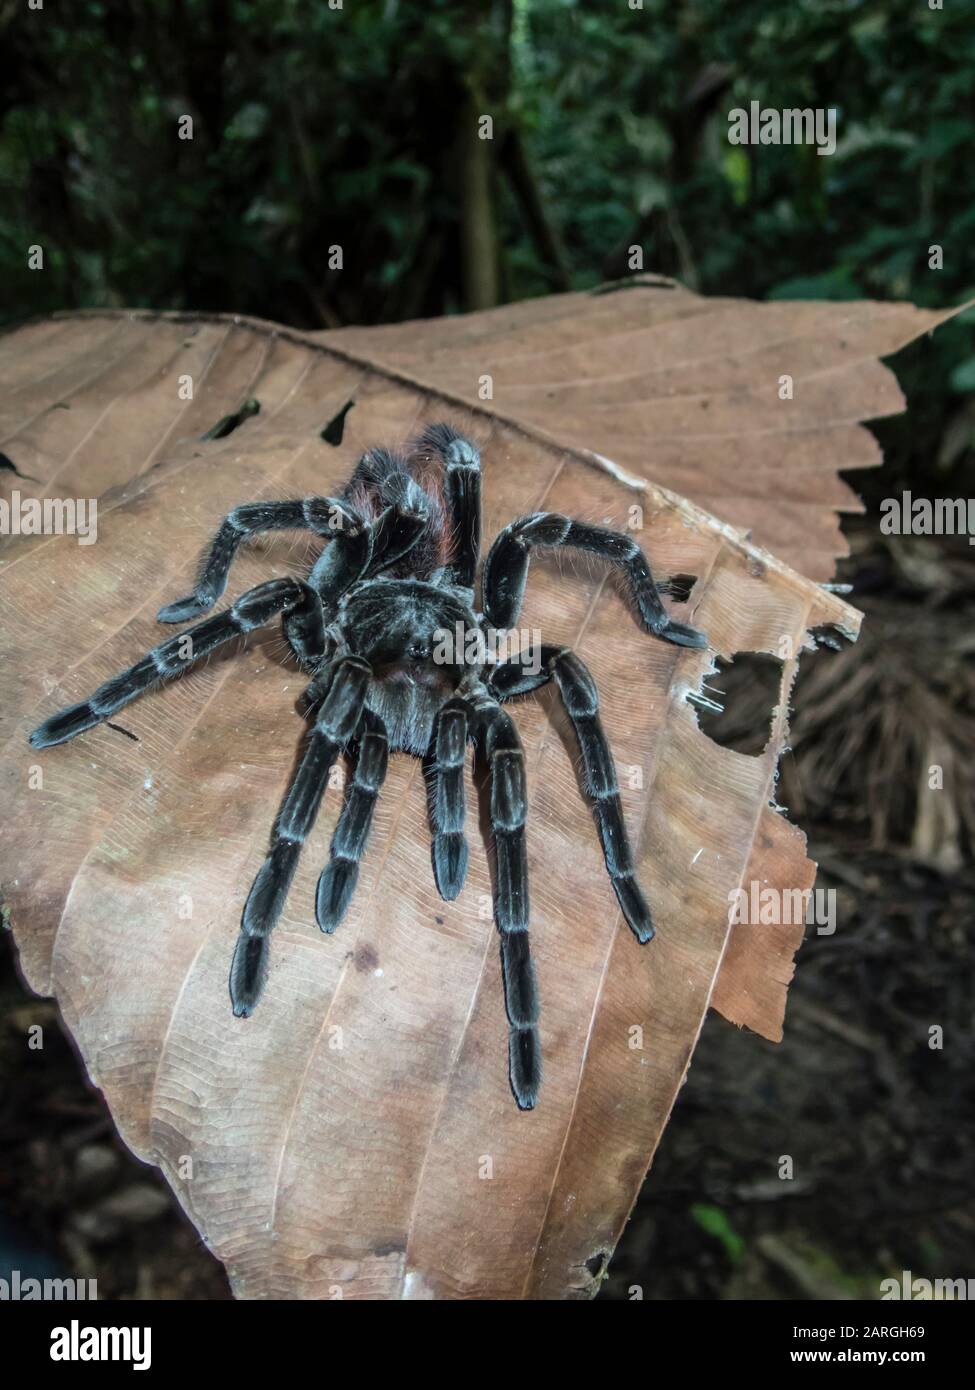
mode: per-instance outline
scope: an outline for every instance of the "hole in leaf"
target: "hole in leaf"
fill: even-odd
[[[38,481],[37,479],[22,473],[11,459],[4,453],[0,452],[0,469],[10,471],[16,476],[28,481]]]
[[[200,437],[203,441],[209,441],[222,439],[228,436],[249,418],[259,413],[261,408],[258,400],[254,398],[248,398],[234,414],[226,415]]]
[[[351,398],[335,415],[321,431],[321,438],[330,445],[337,446],[342,443],[346,416],[356,403]]]
[[[683,603],[687,601],[697,580],[697,576],[685,574],[675,574],[659,582],[658,589],[661,594],[671,597],[676,603]]]
[[[783,664],[781,659],[764,653],[743,652],[735,654],[730,662],[717,658],[717,670],[705,678],[700,692],[690,692],[687,697],[696,708],[699,726],[706,735],[719,745],[747,755],[758,756],[763,752],[771,738],[773,716],[779,703]]]

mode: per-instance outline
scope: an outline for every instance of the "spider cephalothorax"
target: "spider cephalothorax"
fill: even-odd
[[[533,546],[575,548],[610,561],[622,570],[644,626],[655,636],[684,646],[705,647],[703,634],[668,617],[646,560],[632,537],[551,512],[517,518],[498,535],[481,570],[481,610],[475,609],[474,587],[480,555],[480,459],[476,447],[447,424],[436,424],[402,454],[376,448],[365,453],[342,497],[258,502],[237,507],[218,528],[192,595],[160,610],[160,621],[181,622],[207,611],[223,593],[236,547],[248,536],[274,529],[307,529],[327,541],[307,578],[276,579],[251,588],[228,610],[204,620],[156,647],[125,672],[101,685],[88,700],[52,715],[29,736],[34,748],[61,743],[101,722],[153,685],[184,670],[214,648],[281,615],[286,638],[298,662],[312,676],[305,699],[314,717],[302,758],[275,822],[270,851],[247,897],[229,981],[235,1015],[248,1016],[260,998],[267,972],[269,944],[336,758],[350,750],[356,764],[317,890],[316,915],[323,932],[335,930],[352,896],[391,749],[425,757],[429,772],[434,874],[440,895],[450,901],[462,890],[467,870],[464,773],[468,740],[476,744],[489,768],[491,821],[495,853],[495,918],[501,939],[512,1090],[521,1109],[535,1106],[541,1077],[537,992],[528,941],[529,905],[525,843],[526,785],[522,744],[502,702],[555,680],[576,732],[606,865],[625,918],[641,943],[653,936],[650,910],[637,882],[611,755],[601,726],[595,684],[581,660],[567,648],[542,644],[499,663],[487,659],[485,636],[512,628],[519,615]]]

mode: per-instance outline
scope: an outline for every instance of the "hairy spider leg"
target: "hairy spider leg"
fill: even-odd
[[[198,579],[191,594],[159,609],[157,620],[166,623],[182,622],[208,610],[224,592],[233,559],[241,542],[262,532],[285,529],[309,530],[326,538],[351,531],[361,532],[366,524],[346,503],[334,498],[313,497],[302,500],[252,502],[236,507],[222,522],[203,561]]]
[[[417,449],[429,449],[438,453],[444,463],[449,523],[454,540],[454,558],[446,567],[445,576],[447,584],[473,589],[480,554],[481,534],[481,470],[480,455],[475,445],[447,424],[435,424],[427,427],[417,442]]]
[[[586,789],[590,797],[606,865],[615,892],[625,919],[640,943],[648,942],[654,934],[650,908],[637,881],[633,856],[626,830],[613,758],[599,716],[598,692],[591,674],[580,658],[568,648],[544,645],[517,656],[495,668],[488,682],[488,689],[501,701],[532,691],[554,678],[576,735],[583,762]]]
[[[364,729],[359,741],[354,774],[331,841],[329,862],[319,877],[316,896],[316,918],[322,931],[331,933],[343,918],[356,887],[360,863],[369,837],[374,809],[386,775],[388,762],[388,741],[386,731],[378,717],[367,709],[363,715]]]
[[[28,737],[35,749],[59,744],[97,725],[153,686],[184,671],[196,661],[228,641],[267,624],[279,611],[292,615],[294,628],[308,652],[324,652],[323,614],[317,597],[306,584],[294,578],[280,578],[263,583],[243,594],[229,610],[213,616],[154,647],[134,665],[101,685],[86,701],[61,710],[43,722]]]
[[[459,697],[453,697],[444,704],[437,715],[428,756],[431,828],[433,833],[432,856],[435,881],[441,897],[448,901],[455,899],[463,887],[468,869],[468,846],[464,833],[466,813],[464,777],[468,731],[467,703]]]
[[[671,620],[662,603],[646,557],[631,537],[610,529],[574,520],[558,513],[537,513],[516,519],[496,537],[487,558],[482,579],[485,615],[493,626],[503,630],[513,626],[521,610],[532,546],[575,548],[593,554],[614,564],[625,574],[642,621],[651,635],[682,646],[701,648],[708,646],[705,635],[691,626]]]
[[[369,665],[359,657],[342,657],[311,684],[310,693],[328,685],[298,768],[275,821],[270,851],[255,879],[243,911],[241,928],[231,968],[230,991],[235,1016],[249,1016],[260,998],[266,978],[270,934],[276,924],[290,888],[302,846],[316,819],[331,767],[355,733],[361,721],[366,689],[371,673]]]
[[[475,701],[476,736],[488,762],[490,782],[490,819],[494,839],[496,863],[495,921],[501,936],[501,954],[506,1008],[509,1025],[509,1077],[514,1096],[521,1110],[536,1106],[541,1079],[541,1047],[537,1024],[539,1011],[535,974],[529,947],[529,896],[525,828],[527,801],[523,748],[511,717],[492,699]]]

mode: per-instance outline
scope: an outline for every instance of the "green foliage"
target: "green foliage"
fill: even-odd
[[[739,1263],[745,1253],[745,1242],[733,1229],[725,1212],[716,1206],[708,1204],[693,1204],[690,1209],[691,1217],[700,1228],[720,1242],[729,1260],[734,1264]]]
[[[628,273],[631,246],[642,247],[644,268],[675,275],[702,292],[760,297],[905,298],[936,307],[975,296],[975,213],[969,155],[975,134],[975,32],[970,7],[954,0],[933,11],[921,0],[795,0],[770,7],[755,0],[643,0],[643,9],[570,0],[349,0],[309,5],[298,0],[165,0],[129,7],[91,0],[69,7],[0,7],[0,271],[6,320],[66,307],[119,304],[235,310],[309,327],[453,312],[465,306],[463,128],[474,110],[495,117],[493,198],[503,297],[522,298],[568,283],[580,288]],[[808,146],[736,146],[728,142],[728,112],[754,101],[772,108],[836,108],[838,148],[827,158]],[[956,324],[940,334],[918,368],[938,400],[931,423],[940,429],[974,388],[975,332]],[[509,156],[517,137],[530,169],[519,186]],[[531,180],[548,238],[527,211],[525,177]],[[45,248],[44,273],[26,268],[31,244]],[[177,138],[183,115],[193,116],[193,140]],[[929,268],[933,245],[943,247],[943,269]],[[343,247],[343,268],[328,265],[332,246]]]

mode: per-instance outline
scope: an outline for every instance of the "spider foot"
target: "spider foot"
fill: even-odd
[[[689,625],[671,620],[662,628],[655,630],[654,635],[664,640],[680,646],[697,649],[705,649],[708,645],[708,640],[705,634],[699,630]]]
[[[352,860],[336,857],[329,862],[319,878],[316,896],[316,919],[321,930],[326,933],[333,932],[344,916],[356,886],[358,875],[358,865]]]
[[[436,835],[433,844],[433,865],[436,884],[441,897],[447,901],[453,901],[459,894],[465,883],[468,865],[468,847],[464,834],[457,832],[449,832]]]
[[[212,604],[201,602],[194,594],[164,606],[157,612],[157,621],[164,623],[180,623],[199,616],[207,611]]]
[[[91,728],[98,724],[103,717],[96,713],[88,701],[64,709],[51,716],[30,733],[28,740],[32,747],[39,749],[62,743]]]
[[[511,1029],[509,1037],[509,1073],[512,1090],[519,1108],[523,1110],[532,1110],[536,1107],[541,1080],[541,1047],[537,1026],[530,1025]]]
[[[262,993],[266,977],[269,942],[267,937],[250,936],[242,932],[239,936],[231,967],[230,990],[234,1016],[249,1018]]]
[[[655,933],[650,909],[633,874],[613,876],[612,882],[621,909],[628,924],[639,942],[644,944],[651,940]]]

